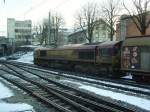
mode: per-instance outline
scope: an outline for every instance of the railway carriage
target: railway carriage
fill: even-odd
[[[70,46],[66,46],[59,48],[39,48],[35,50],[34,55],[34,63],[38,65],[49,66],[59,66],[63,65],[63,67],[71,68],[74,69],[79,70],[79,69],[86,72],[91,72],[100,73],[104,72],[111,73],[116,73],[116,77],[118,72],[119,74],[120,68],[120,48],[121,42],[116,42],[116,41],[114,42],[106,42],[94,45],[86,45]]]
[[[139,81],[140,80],[150,80],[150,38],[148,37],[137,37],[135,38],[129,38],[125,40],[122,52],[122,71],[131,73],[132,74],[134,79]]]

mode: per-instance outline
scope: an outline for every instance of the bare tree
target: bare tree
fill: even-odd
[[[106,5],[105,3],[103,7],[102,5],[102,12],[103,10],[102,15],[102,19],[103,17],[105,21],[108,25],[109,26],[110,38],[111,42],[113,40],[113,36],[114,36],[116,29],[115,31],[115,26],[119,16],[119,13],[121,9],[120,5],[120,1],[118,0],[117,1],[111,0],[107,0],[106,3]]]
[[[52,23],[50,24],[52,24],[51,28],[52,32],[50,33],[53,33],[53,39],[54,43],[53,43],[55,47],[57,47],[59,43],[59,41],[60,39],[58,38],[61,38],[59,34],[60,34],[60,31],[64,23],[63,19],[59,14],[55,13],[52,18]]]
[[[42,31],[42,36],[40,40],[40,43],[43,44],[47,45],[49,44],[51,46],[57,47],[59,44],[59,40],[62,40],[58,38],[62,38],[60,36],[60,31],[62,27],[63,29],[64,22],[64,18],[63,20],[62,16],[57,13],[51,13],[49,19],[45,19],[43,20]]]
[[[42,38],[41,39],[42,35],[42,25],[38,24],[34,26],[33,29],[33,42],[39,42],[41,44],[44,42],[41,42]]]
[[[85,36],[89,43],[92,43],[93,37],[93,31],[97,23],[95,22],[97,21],[99,17],[98,12],[99,12],[98,9],[97,4],[93,3],[88,3],[88,4],[84,6],[80,9],[80,13],[78,13],[77,18],[77,23],[76,23],[80,28],[84,32]]]
[[[132,0],[132,1],[134,8],[132,7],[133,10],[132,11],[128,8],[127,7],[125,4],[123,4],[126,10],[128,11],[129,15],[129,16],[132,20],[136,26],[139,31],[140,31],[141,35],[145,35],[146,34],[146,30],[148,27],[150,23],[150,20],[148,20],[148,15],[150,15],[149,9],[150,5],[149,7],[150,3],[150,0]]]
[[[42,35],[40,39],[40,44],[43,45],[41,44],[47,45],[48,43],[48,27],[47,20],[44,20],[42,27]]]

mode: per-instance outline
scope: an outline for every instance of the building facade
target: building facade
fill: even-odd
[[[32,24],[31,20],[19,21],[18,21],[13,18],[8,18],[7,21],[7,37],[12,39],[16,41],[21,41],[27,43],[31,43],[32,41]]]
[[[94,43],[99,42],[110,41],[109,28],[107,24],[104,20],[100,19],[98,22],[97,20],[95,24],[96,24],[93,30],[93,35],[92,42]],[[75,33],[70,34],[68,37],[68,39],[69,43],[73,44],[77,44],[86,43],[89,41],[86,39],[87,29],[85,26],[84,30],[80,29],[80,28],[75,31],[73,32]]]
[[[81,30],[83,31],[77,31],[73,33],[68,36],[68,43],[72,44],[76,44],[85,43],[87,42],[85,35],[85,30]]]
[[[125,40],[127,38],[134,37],[143,36],[138,29],[132,19],[132,18],[127,15],[122,15],[120,19],[120,22],[117,24],[116,29],[116,36],[117,40]],[[146,30],[146,32],[145,36],[149,36],[150,34],[150,24],[149,24]],[[148,19],[145,21],[149,22],[150,20],[150,15],[148,15],[146,19]]]

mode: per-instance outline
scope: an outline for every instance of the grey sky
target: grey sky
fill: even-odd
[[[80,7],[88,2],[95,2],[99,4],[103,3],[102,0],[7,0],[5,4],[4,5],[3,0],[1,0],[0,3],[0,31],[4,31],[4,32],[0,32],[0,36],[3,33],[6,35],[6,24],[7,18],[15,18],[21,20],[26,19],[30,19],[34,22],[32,23],[35,24],[42,21],[42,19],[47,17],[50,10],[53,11],[57,11],[55,12],[61,13],[61,15],[65,18],[66,24],[69,28],[70,27],[73,25],[73,20],[75,16],[75,14]],[[106,0],[103,0],[104,1]]]

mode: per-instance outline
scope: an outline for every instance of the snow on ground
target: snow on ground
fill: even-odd
[[[1,99],[13,96],[13,95],[12,91],[7,88],[1,83],[0,84],[0,99]]]
[[[122,78],[128,79],[132,79],[132,75],[128,75],[123,77]]]
[[[6,60],[6,57],[0,57],[0,60]]]
[[[137,87],[127,85],[112,83],[114,82],[102,81],[94,79],[93,79],[82,77],[79,78],[93,82],[97,82],[111,85],[118,86],[119,86],[132,89],[139,90],[147,92],[150,92],[150,90],[149,89],[145,89]],[[72,76],[68,74],[64,73],[61,75],[73,77],[76,78],[78,78],[78,76]],[[128,77],[133,77],[131,75]]]
[[[110,90],[106,90],[102,89],[87,85],[83,84],[79,82],[74,82],[66,80],[62,80],[62,82],[70,83],[78,85],[80,89],[82,89],[87,90],[96,94],[99,95],[112,98],[113,99],[118,100],[134,105],[147,110],[150,111],[150,100],[144,98],[140,98],[135,96],[127,95],[122,93],[114,92]]]
[[[125,76],[121,78],[129,79],[132,79],[133,78],[131,74],[132,73],[129,73]]]
[[[6,102],[2,101],[2,99],[11,97],[12,95],[13,97],[13,94],[11,90],[10,90],[1,83],[0,84],[0,112],[13,112],[22,111],[29,110],[29,112],[31,112],[32,109],[33,111],[33,107],[27,104],[23,103],[19,104],[21,103],[14,104],[4,103]]]
[[[0,111],[3,112],[16,112],[20,111],[23,112],[27,111],[30,112],[34,112],[32,111],[33,109],[31,108],[33,107],[27,104],[21,103],[23,104],[15,104],[1,103],[0,101]]]
[[[18,52],[16,53],[15,53],[9,56],[0,57],[0,60],[12,60],[20,62],[28,63],[33,64],[33,52],[29,52],[25,53],[26,52]]]
[[[105,90],[90,86],[82,85],[78,88],[83,89],[84,89],[95,93],[99,95],[107,97],[111,97],[113,99],[123,101],[128,103],[139,107],[147,110],[150,110],[150,100],[142,98],[140,98],[135,96],[131,96],[115,92],[109,91],[110,90]]]
[[[33,52],[27,52],[29,53],[25,54],[22,56],[17,60],[15,60],[15,61],[27,63],[33,64]]]

